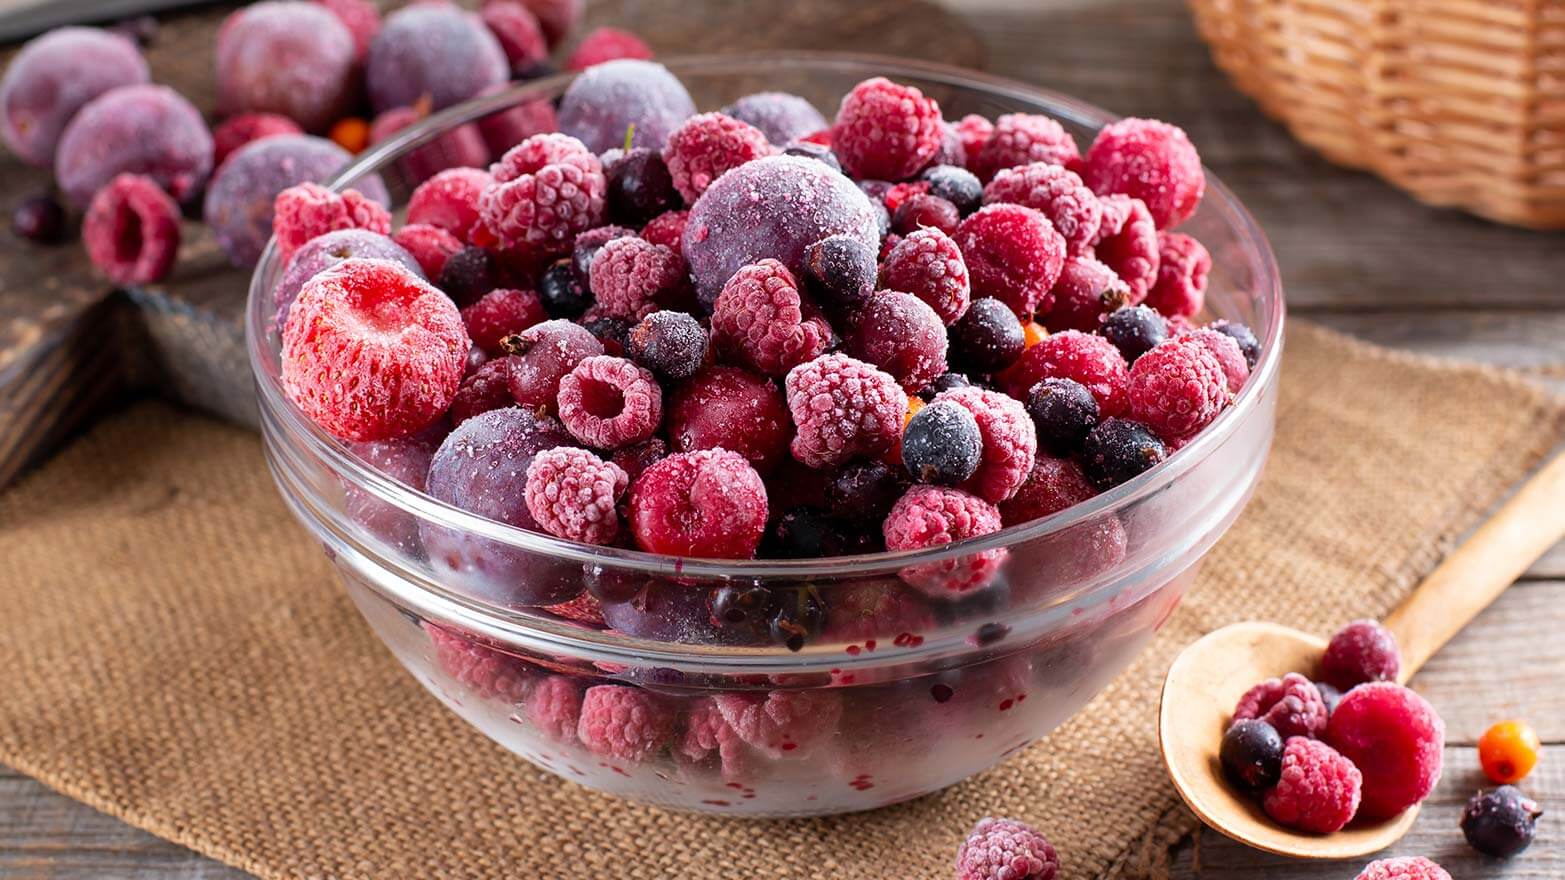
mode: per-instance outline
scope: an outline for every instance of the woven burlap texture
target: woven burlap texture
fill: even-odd
[[[741,821],[696,817],[620,802],[550,776],[501,750],[436,703],[381,648],[338,587],[321,552],[283,509],[252,435],[154,404],[141,405],[105,424],[0,499],[0,693],[0,760],[67,794],[153,832],[266,878],[517,878],[945,880],[962,833],[983,814],[1005,814],[1036,824],[1060,846],[1069,878],[1138,878],[1164,875],[1169,846],[1193,826],[1160,770],[1153,723],[1161,674],[1177,649],[1205,631],[1248,616],[1279,619],[1319,631],[1391,607],[1449,546],[1565,433],[1565,402],[1506,374],[1384,352],[1296,323],[1286,354],[1277,440],[1261,489],[1240,521],[1210,557],[1195,591],[1149,650],[1070,724],[993,770],[939,794],[873,813],[808,821]]]

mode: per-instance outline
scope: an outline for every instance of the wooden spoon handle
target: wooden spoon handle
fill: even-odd
[[[1398,639],[1403,661],[1399,679],[1404,683],[1438,650],[1495,599],[1554,544],[1565,538],[1565,454],[1560,454],[1536,473],[1486,523],[1437,567],[1407,599],[1386,618],[1385,624]]]

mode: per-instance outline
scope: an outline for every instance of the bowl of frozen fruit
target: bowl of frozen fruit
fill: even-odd
[[[253,277],[247,321],[267,455],[284,498],[325,549],[370,626],[414,676],[445,705],[517,755],[579,784],[665,806],[746,816],[827,814],[871,808],[933,792],[992,766],[1060,725],[1128,664],[1167,618],[1254,489],[1273,435],[1284,304],[1266,239],[1176,126],[1110,114],[1038,88],[952,68],[885,58],[794,53],[654,62],[623,60],[498,91],[434,114],[367,152],[328,187],[300,186],[279,196],[274,236]],[[371,179],[386,184],[394,212],[356,194]]]

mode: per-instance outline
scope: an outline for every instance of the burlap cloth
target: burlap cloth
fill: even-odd
[[[549,776],[502,751],[428,697],[375,640],[335,582],[319,548],[284,512],[251,434],[150,403],[120,414],[0,499],[0,761],[130,823],[266,878],[779,878],[944,880],[964,830],[986,813],[1032,821],[1059,844],[1068,878],[1158,877],[1165,871],[1168,847],[1193,826],[1160,770],[1153,726],[1160,675],[1178,648],[1213,627],[1248,616],[1275,618],[1323,631],[1352,616],[1381,613],[1400,598],[1450,542],[1536,463],[1565,431],[1565,402],[1509,375],[1380,351],[1295,322],[1286,359],[1277,443],[1258,497],[1211,557],[1192,596],[1150,649],[1083,713],[1045,740],[976,779],[918,801],[868,814],[809,821],[721,821],[623,803]]]

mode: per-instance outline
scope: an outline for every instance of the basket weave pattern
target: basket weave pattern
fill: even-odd
[[[1269,114],[1281,120],[1300,139],[1339,164],[1371,170],[1429,204],[1459,207],[1497,221],[1536,228],[1565,229],[1565,0],[1189,0],[1203,39],[1211,46],[1216,63]]]

